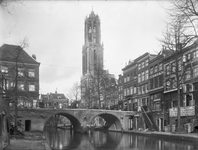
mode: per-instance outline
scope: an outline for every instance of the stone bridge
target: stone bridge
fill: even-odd
[[[109,130],[122,131],[128,130],[129,128],[130,117],[134,116],[135,112],[131,111],[124,111],[110,110],[90,109],[60,109],[44,108],[41,108],[37,109],[19,109],[18,112],[19,119],[17,120],[21,121],[24,126],[23,130],[32,130],[36,130],[43,131],[43,129],[46,123],[46,121],[54,115],[60,115],[64,116],[69,119],[73,127],[74,131],[82,131],[86,129],[89,127],[96,116],[100,116],[101,117],[105,120]],[[14,111],[11,110],[11,112],[14,116]]]

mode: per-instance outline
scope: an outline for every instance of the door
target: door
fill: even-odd
[[[25,120],[25,131],[30,131],[31,129],[31,120]]]

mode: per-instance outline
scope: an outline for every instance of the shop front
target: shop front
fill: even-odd
[[[181,127],[185,132],[189,133],[193,131],[193,124],[195,120],[195,106],[187,106],[185,107],[181,107],[180,110],[180,117]],[[177,117],[178,109],[176,108],[170,108],[169,110],[170,124],[172,133],[173,132],[176,130],[177,121]]]

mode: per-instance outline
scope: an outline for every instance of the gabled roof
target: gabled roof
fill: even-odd
[[[50,99],[67,99],[64,94],[58,93],[50,93]]]
[[[4,45],[0,47],[0,61],[16,62],[17,57],[18,58],[17,62],[23,63],[36,64],[41,64],[38,62],[26,53],[21,47],[22,46],[14,45],[4,44]]]

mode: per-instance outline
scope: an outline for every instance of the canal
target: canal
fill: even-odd
[[[109,132],[95,131],[91,134],[87,134],[75,133],[69,130],[65,129],[55,128],[49,127],[45,127],[44,132],[44,134],[46,138],[46,140],[50,147],[54,150],[197,150],[198,148],[198,147],[197,143],[193,142],[187,142],[176,140],[172,140],[162,139],[154,137],[136,135],[132,134],[126,134],[115,132]]]

